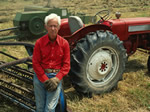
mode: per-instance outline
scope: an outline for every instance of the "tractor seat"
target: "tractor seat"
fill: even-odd
[[[83,22],[82,22],[81,18],[80,18],[77,16],[70,16],[68,20],[71,33],[72,34],[84,26]]]

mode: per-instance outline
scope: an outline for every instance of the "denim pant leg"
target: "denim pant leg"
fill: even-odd
[[[44,86],[44,84],[39,81],[35,73],[34,76],[33,80],[34,88],[35,99],[36,105],[36,112],[44,112],[45,104],[46,96],[46,92]]]
[[[59,99],[62,86],[62,82],[60,82],[56,90],[52,92],[49,92],[45,90],[44,85],[44,84],[39,81],[35,73],[34,75],[34,80],[33,78],[34,86],[35,99],[36,103],[36,112],[55,112],[55,109],[58,103],[58,101]],[[49,78],[49,75],[52,75],[50,74],[46,74]],[[52,74],[53,76],[52,77],[55,75],[53,74]]]
[[[60,95],[62,84],[61,82],[60,82],[56,90],[57,91],[49,92],[47,90],[46,95],[46,100],[45,111],[43,112],[55,112],[55,109],[58,103],[58,102]]]

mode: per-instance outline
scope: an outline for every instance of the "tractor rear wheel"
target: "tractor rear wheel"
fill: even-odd
[[[71,79],[72,83],[77,91],[84,94],[90,94],[92,93],[96,94],[100,94],[106,92],[110,92],[113,88],[117,86],[118,81],[122,79],[122,75],[124,71],[125,67],[126,57],[126,51],[122,43],[117,36],[108,31],[97,31],[89,34],[79,41],[76,46],[72,52],[71,57],[71,69],[69,74]]]
[[[148,57],[147,66],[148,72],[150,72],[150,56]]]

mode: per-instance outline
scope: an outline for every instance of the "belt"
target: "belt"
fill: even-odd
[[[47,73],[56,73],[60,71],[59,69],[45,69],[44,71]]]

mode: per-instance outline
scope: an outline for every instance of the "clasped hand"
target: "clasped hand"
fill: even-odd
[[[60,81],[57,77],[52,77],[54,78],[51,78],[47,80],[44,82],[44,86],[46,90],[51,92],[57,89],[57,87]]]

